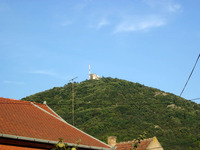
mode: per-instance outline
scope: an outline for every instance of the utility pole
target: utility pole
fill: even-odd
[[[72,115],[73,127],[74,125],[74,80],[79,77],[76,77],[68,81],[72,81]]]

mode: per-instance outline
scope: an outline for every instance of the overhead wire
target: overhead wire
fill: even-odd
[[[192,99],[190,99],[188,100],[195,101],[200,100],[200,98],[196,98]]]
[[[181,96],[185,89],[185,88],[187,85],[190,79],[195,68],[200,56],[200,54],[199,54],[196,61],[194,66],[188,78],[188,79],[185,84],[180,94],[180,96]]]

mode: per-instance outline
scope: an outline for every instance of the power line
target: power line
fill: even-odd
[[[189,81],[192,74],[195,68],[200,56],[200,53],[197,58],[196,62],[191,72],[189,78],[188,76],[188,80],[187,80],[183,89],[180,95],[181,96],[184,90],[187,85],[188,81]]]
[[[188,100],[195,101],[200,100],[200,98],[196,98],[192,99],[190,99]]]

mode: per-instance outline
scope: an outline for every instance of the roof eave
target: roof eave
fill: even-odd
[[[59,142],[57,141],[53,141],[41,139],[35,138],[25,137],[21,136],[17,136],[13,135],[5,134],[0,133],[0,137],[2,137],[11,139],[26,140],[24,141],[38,142],[48,144],[56,144]],[[77,145],[77,147],[90,149],[103,150],[110,150],[110,148],[98,147],[94,146],[82,145]],[[72,143],[64,143],[68,145],[69,146],[71,146],[72,147],[76,145]]]

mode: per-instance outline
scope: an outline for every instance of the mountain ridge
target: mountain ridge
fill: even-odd
[[[155,88],[145,86],[141,84],[115,78],[104,77],[99,80],[86,80],[79,83],[75,82],[74,84],[75,98],[75,126],[84,131],[105,142],[106,142],[108,136],[116,135],[118,139],[118,142],[132,140],[145,131],[147,133],[146,137],[151,137],[156,136],[164,148],[165,149],[170,149],[182,150],[191,148],[196,149],[200,149],[200,116],[200,105],[182,98],[171,93],[167,93]],[[23,98],[23,100],[34,101],[40,103],[46,101],[49,106],[64,119],[68,122],[72,124],[72,83],[68,83],[62,87],[57,87]]]

